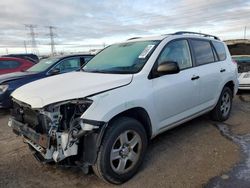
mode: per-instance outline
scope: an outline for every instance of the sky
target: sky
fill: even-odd
[[[34,29],[37,46],[36,52],[40,54],[46,54],[50,53],[50,42],[48,26],[54,26],[56,52],[80,52],[102,47],[116,42],[124,41],[129,38],[137,36],[148,36],[164,34],[180,31],[190,31],[207,33],[218,36],[223,40],[244,38],[244,32],[246,27],[246,38],[250,39],[250,0],[156,0],[149,1],[137,0],[107,0],[103,1],[99,0],[22,0],[0,0],[0,54],[13,53],[25,53],[24,42],[27,47],[27,52],[33,52],[31,45],[31,38],[29,34],[30,30],[25,28],[25,24],[34,25]]]

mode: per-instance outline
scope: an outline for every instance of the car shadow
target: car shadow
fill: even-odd
[[[250,90],[238,90],[237,95],[250,95]]]
[[[5,115],[9,115],[10,114],[10,110],[8,109],[0,109],[0,117],[4,115],[5,117]]]

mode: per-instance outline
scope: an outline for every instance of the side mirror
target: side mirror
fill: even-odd
[[[60,69],[59,68],[55,68],[50,71],[50,75],[55,75],[60,73]]]
[[[159,65],[158,64],[157,70],[157,74],[159,75],[174,74],[179,73],[180,71],[180,69],[177,62],[171,61],[167,61],[165,62],[164,62]]]

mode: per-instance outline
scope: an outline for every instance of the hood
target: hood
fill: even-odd
[[[132,80],[132,74],[122,74],[124,75],[116,74],[102,74],[98,73],[76,72],[71,72],[35,81],[25,85],[19,88],[12,93],[12,97],[18,100],[27,104],[31,105],[32,108],[41,108],[47,105],[54,103],[72,99],[82,98],[107,90],[122,86],[129,84]]]
[[[0,84],[5,82],[14,80],[21,79],[21,78],[29,76],[34,74],[36,73],[28,72],[14,72],[16,73],[12,73],[0,75]]]

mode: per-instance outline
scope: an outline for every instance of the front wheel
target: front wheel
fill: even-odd
[[[230,88],[226,87],[224,87],[221,94],[217,104],[213,110],[211,112],[211,118],[216,121],[224,121],[228,119],[229,118],[232,107],[232,100],[233,96],[232,91]]]
[[[98,156],[96,163],[93,167],[95,174],[101,178],[111,183],[120,184],[130,179],[138,170],[143,160],[147,146],[147,138],[145,130],[141,123],[134,119],[127,117],[121,117],[111,123],[104,137]]]

